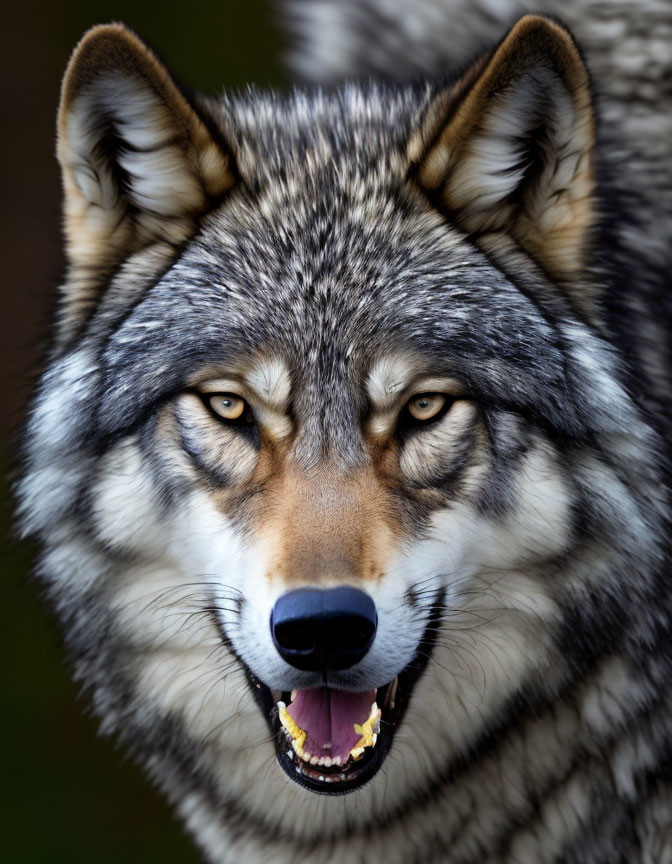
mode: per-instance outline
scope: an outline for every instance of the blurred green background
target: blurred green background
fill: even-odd
[[[2,97],[0,247],[2,258],[0,298],[0,429],[4,479],[14,471],[14,441],[43,353],[54,296],[62,266],[60,247],[60,181],[54,155],[54,129],[60,81],[72,48],[88,26],[112,20],[124,20],[154,47],[182,82],[210,93],[251,83],[282,88],[281,38],[274,21],[275,9],[263,0],[220,0],[212,2],[69,0],[46,2],[25,1],[9,4],[3,9],[0,58]],[[10,536],[11,508],[8,480],[3,479],[1,525],[4,542],[2,550],[1,644],[4,681],[1,688],[2,780],[0,859],[7,864],[106,862],[198,862],[199,856],[157,794],[110,740],[97,738],[95,721],[87,716],[62,662],[56,626],[39,600],[37,586],[27,581],[32,549],[17,545]]]

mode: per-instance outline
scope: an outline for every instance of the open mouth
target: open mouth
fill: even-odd
[[[431,612],[419,651],[413,661],[386,686],[362,692],[350,692],[326,686],[289,692],[272,691],[249,672],[250,683],[274,735],[278,762],[288,776],[300,785],[317,793],[334,795],[347,793],[359,788],[371,779],[381,767],[390,749],[395,733],[402,721],[415,686],[425,669],[430,658],[441,612],[436,605]]]
[[[398,681],[398,677],[385,687],[360,693],[352,693],[327,687],[296,691],[290,694],[289,706],[280,699],[274,719],[278,760],[287,774],[302,785],[315,791],[334,794],[344,793],[359,787],[376,773],[389,749]]]

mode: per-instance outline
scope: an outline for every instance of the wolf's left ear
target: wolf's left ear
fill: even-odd
[[[570,34],[560,25],[541,16],[529,15],[520,19],[493,53],[478,60],[461,80],[435,98],[418,130],[409,141],[409,159],[417,165],[419,182],[456,223],[468,233],[502,232],[510,236],[557,281],[571,281],[582,272],[585,244],[594,220],[592,154],[594,142],[594,118],[587,70]]]
[[[62,168],[65,200],[65,224],[69,270],[61,316],[61,338],[67,339],[95,303],[99,293],[111,273],[132,254],[154,243],[165,249],[180,245],[194,232],[198,216],[209,210],[234,183],[232,158],[198,109],[191,104],[153,53],[137,36],[120,23],[95,27],[86,34],[74,52],[64,78],[58,120],[58,157]]]

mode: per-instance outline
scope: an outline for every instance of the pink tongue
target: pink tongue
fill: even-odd
[[[376,689],[361,693],[354,693],[336,690],[326,687],[298,691],[296,698],[288,707],[288,712],[298,726],[307,733],[303,748],[314,756],[339,756],[344,761],[361,736],[354,729],[354,724],[364,724],[369,717],[372,705],[376,698]]]

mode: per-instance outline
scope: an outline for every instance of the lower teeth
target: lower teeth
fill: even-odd
[[[298,726],[290,715],[284,702],[278,700],[277,705],[280,722],[291,743],[292,748],[299,758],[312,766],[317,765],[327,767],[336,766],[340,767],[350,761],[358,761],[367,749],[375,747],[380,727],[381,712],[375,701],[372,705],[369,717],[362,725],[355,724],[355,730],[361,737],[350,751],[344,763],[340,756],[334,757],[323,756],[319,757],[310,753],[302,748],[308,734]],[[341,779],[345,779],[345,775],[341,775]]]

